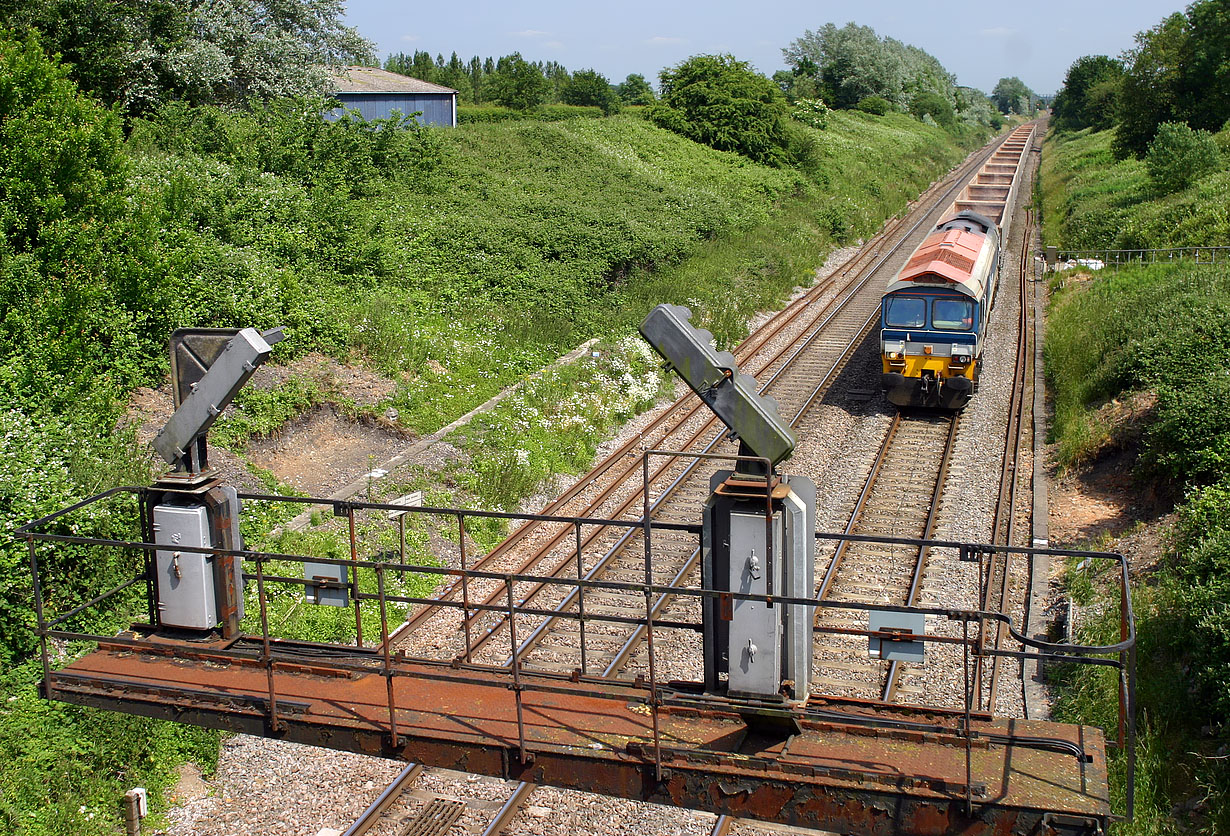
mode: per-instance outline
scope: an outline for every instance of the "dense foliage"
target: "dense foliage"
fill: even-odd
[[[326,90],[329,68],[370,59],[372,45],[340,22],[343,0],[213,0],[207,3],[175,0],[0,0],[0,26],[39,33],[49,53],[60,53],[79,87],[132,114],[145,112],[171,99],[195,102],[241,103],[252,97],[318,95]]]
[[[574,72],[564,84],[561,93],[561,98],[565,104],[580,106],[591,106],[600,107],[607,116],[618,108],[620,100],[616,90],[602,74],[592,69],[585,69]]]
[[[1161,193],[1167,194],[1186,189],[1202,176],[1217,169],[1222,162],[1220,149],[1209,132],[1201,130],[1194,130],[1184,123],[1164,123],[1159,128],[1145,155],[1146,170],[1154,184]]]
[[[492,100],[499,104],[518,110],[528,110],[545,101],[551,88],[551,84],[541,70],[535,65],[527,61],[518,52],[500,59],[489,81]]]
[[[1113,154],[1114,130],[1095,133],[1060,134],[1053,139],[1044,157],[1041,187],[1044,195],[1043,228],[1044,240],[1074,249],[1123,249],[1225,245],[1230,239],[1230,214],[1226,197],[1230,192],[1230,158],[1222,153],[1219,164],[1192,181],[1189,186],[1168,194],[1154,183],[1144,162],[1131,158],[1117,162]],[[1212,139],[1230,144],[1230,131],[1224,130]],[[1182,171],[1188,163],[1179,157],[1174,164]]]
[[[1089,127],[1099,130],[1105,130],[1113,126],[1117,115],[1119,90],[1124,76],[1123,62],[1102,55],[1081,57],[1068,69],[1062,88],[1056,96],[1052,107],[1055,127],[1064,130],[1078,130]]]
[[[881,38],[869,27],[849,23],[841,29],[830,23],[814,31],[807,31],[782,51],[787,64],[796,69],[803,68],[806,75],[815,81],[821,98],[834,107],[851,108],[868,96],[878,96],[888,101],[898,110],[906,111],[919,93],[932,93],[951,101],[955,78],[932,56],[922,50],[888,37]]]
[[[649,104],[655,95],[643,75],[631,74],[622,84],[614,85],[592,68],[570,72],[558,62],[527,61],[518,53],[496,59],[474,56],[463,62],[454,51],[447,60],[440,53],[433,59],[429,52],[420,50],[411,54],[395,52],[384,61],[384,69],[458,90],[459,101],[472,105],[509,102],[510,84],[521,91],[511,93],[519,102],[508,106],[525,110],[539,103],[596,106],[608,114],[617,109],[619,104]]]
[[[1001,112],[1005,114],[1032,114],[1035,108],[1036,94],[1018,78],[1014,77],[1000,78],[991,94],[991,99]]]
[[[1224,758],[1230,714],[1230,505],[1230,385],[1223,360],[1230,352],[1230,268],[1178,262],[1107,271],[1059,290],[1053,298],[1047,325],[1046,370],[1055,405],[1054,433],[1062,465],[1090,461],[1106,450],[1127,449],[1138,452],[1137,474],[1142,488],[1161,498],[1177,497],[1178,522],[1167,551],[1155,566],[1140,558],[1133,590],[1138,623],[1140,727],[1135,821],[1121,827],[1132,834],[1223,833],[1230,824],[1230,772]],[[1110,131],[1049,141],[1044,154],[1042,196],[1051,239],[1063,245],[1114,240],[1120,228],[1131,229],[1145,247],[1174,242],[1176,217],[1184,218],[1176,234],[1200,241],[1213,227],[1216,244],[1224,242],[1227,229],[1224,195],[1230,183],[1224,167],[1174,195],[1157,191],[1139,160],[1114,161]],[[1063,672],[1057,710],[1061,719],[1105,723],[1114,719],[1118,694],[1113,679],[1086,671]],[[1113,583],[1096,581],[1081,602],[1089,612],[1105,611],[1081,638],[1096,642],[1116,639],[1119,630]],[[1112,791],[1122,804],[1126,765],[1120,757],[1112,766]]]
[[[988,97],[973,88],[955,86],[955,78],[935,58],[924,51],[887,37],[881,39],[871,28],[850,23],[840,29],[831,23],[815,31],[807,31],[782,52],[790,69],[776,72],[772,78],[791,101],[818,100],[837,109],[857,109],[880,116],[893,111],[911,113],[920,120],[928,119],[954,134],[980,135],[988,128],[998,128],[1002,121]]]
[[[787,138],[784,124],[787,114],[786,100],[779,89],[768,79],[756,72],[749,64],[730,55],[699,55],[688,59],[676,66],[660,71],[661,97],[648,111],[649,118],[662,127],[719,150],[736,152],[762,163],[781,165],[787,161]]]
[[[0,157],[0,365],[0,395],[9,404],[50,403],[53,407],[71,403],[97,378],[108,375],[120,387],[141,383],[140,371],[127,363],[108,360],[109,351],[123,357],[144,353],[166,338],[149,326],[165,330],[161,296],[153,287],[159,259],[151,247],[153,234],[141,213],[126,200],[129,163],[122,153],[120,125],[114,113],[79,95],[63,67],[49,63],[33,37],[24,41],[0,40],[0,143],[6,150]]]
[[[1120,62],[1099,55],[1079,59],[1070,69],[1064,85],[1056,99],[1056,128],[1072,130],[1090,126],[1102,130],[1117,122],[1114,150],[1117,158],[1144,157],[1160,126],[1167,123],[1187,123],[1191,128],[1216,132],[1230,120],[1230,0],[1196,0],[1182,13],[1171,14],[1151,28],[1136,35],[1134,47],[1125,51]]]

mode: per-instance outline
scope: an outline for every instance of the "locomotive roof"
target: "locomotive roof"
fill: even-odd
[[[904,268],[889,281],[887,292],[906,288],[925,289],[929,287],[945,287],[979,299],[985,292],[986,279],[996,245],[995,236],[988,231],[995,227],[985,219],[970,213],[962,213],[941,222],[914,252]]]

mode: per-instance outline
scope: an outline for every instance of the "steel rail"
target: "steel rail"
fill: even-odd
[[[887,260],[900,250],[950,195],[966,186],[966,172],[962,171],[959,176],[951,177],[942,197],[918,213],[914,222],[886,253],[859,274],[841,293],[845,294],[838,305],[836,297],[826,308],[828,314],[816,328],[809,326],[806,338],[758,391],[765,393],[825,330],[832,320],[855,300]],[[875,321],[878,313],[878,306],[857,331],[819,382],[793,415],[790,424],[796,425],[846,364]],[[603,676],[614,676],[644,640],[645,628],[641,625],[624,643],[604,672]],[[624,533],[617,542],[591,570],[587,578],[597,577],[609,567],[633,534],[631,530]],[[699,460],[692,460],[684,469],[683,473],[665,489],[651,506],[651,510],[656,510],[672,496],[677,489],[699,464]],[[554,619],[549,619],[538,625],[517,651],[518,658],[538,645],[548,633]],[[969,163],[968,169],[979,168],[1000,146],[996,145]],[[574,590],[555,609],[562,612],[571,607],[581,596]],[[660,613],[669,602],[669,594],[663,594],[654,604],[651,613]],[[562,572],[575,563],[575,554],[562,559],[557,571]],[[798,343],[797,339],[777,353],[769,366]],[[721,441],[722,435],[713,438],[702,452],[709,452]],[[684,563],[694,565],[699,553],[696,549]],[[522,600],[527,601],[540,591],[536,588]],[[680,569],[675,576],[681,578],[686,574]],[[491,627],[491,634],[501,625]],[[639,497],[630,497],[630,502]]]
[[[1027,371],[1032,354],[1027,275],[1029,252],[1028,246],[1033,230],[1032,213],[1027,210],[1018,272],[1020,309],[1018,319],[1017,355],[1004,446],[1004,458],[992,528],[992,544],[1011,545],[1015,535],[1016,504],[1018,483],[1017,466],[1025,424]],[[1011,577],[1011,554],[1006,552],[1001,555],[992,555],[982,596],[983,610],[994,605],[998,609],[1006,605]],[[1001,666],[1000,657],[992,657],[989,687],[985,705],[993,708],[996,702]],[[974,680],[980,708],[984,697],[982,685],[984,658],[980,653],[975,660]],[[993,647],[1000,649],[1004,641],[1004,631],[996,624]],[[980,629],[980,651],[985,640],[984,632]]]
[[[481,836],[497,836],[502,833],[515,816],[525,804],[532,792],[536,789],[536,785],[528,782],[520,782],[510,797],[501,807],[494,818],[482,832]]]
[[[853,265],[878,253],[885,239],[894,234],[906,219],[902,217],[892,219],[860,250],[849,257],[823,280],[809,288],[804,294],[760,325],[732,351],[738,359],[753,356],[767,343],[809,309],[811,305],[836,285],[838,275],[845,279]],[[690,394],[679,398],[634,437],[627,440],[542,509],[541,514],[554,514],[582,493],[584,489],[623,461],[644,437],[672,421],[663,434],[665,438],[685,424],[705,406],[698,398]],[[515,530],[484,557],[483,562],[493,561],[525,539],[540,524],[528,523]],[[597,496],[586,504],[586,511],[599,507],[639,466],[632,464]],[[431,613],[428,608],[415,613],[393,636],[399,638],[422,622]],[[446,598],[455,595],[459,588],[450,584],[438,597]],[[686,412],[681,418],[677,414],[686,408]],[[854,275],[860,275],[863,268],[859,268]],[[938,182],[930,188],[938,188]]]
[[[865,288],[881,265],[901,248],[930,212],[913,225],[904,238],[899,241],[871,267],[867,269],[863,277],[817,327],[811,329],[802,343],[758,391],[763,395],[823,332],[836,316],[857,298],[857,294]],[[858,345],[863,341],[878,316],[878,307],[850,339],[810,393],[801,407],[792,414],[791,426],[797,425],[808,409],[819,398],[849,361]],[[660,495],[650,507],[654,512],[667,502],[700,465],[700,459],[693,459],[685,466],[683,471]],[[635,533],[632,529],[624,532],[586,578],[591,579],[605,571]],[[604,676],[613,676],[631,656],[631,651],[644,640],[645,628],[640,626],[619,651],[620,667],[608,666]],[[533,631],[518,655],[528,652],[542,640],[549,629],[549,624],[544,622]],[[709,453],[721,442],[724,434],[718,433],[700,452]],[[555,608],[565,611],[577,598],[575,591]],[[561,562],[559,572],[574,562],[575,554]],[[686,562],[694,565],[700,553],[696,549]],[[793,343],[783,348],[769,365],[795,345]],[[677,460],[673,458],[659,469],[659,473]],[[710,427],[718,421],[714,417],[706,427]],[[658,603],[663,607],[669,602],[661,599]],[[628,502],[640,499],[637,493]],[[656,604],[653,612],[661,611]],[[522,600],[529,600],[533,593]]]
[[[410,784],[417,780],[424,770],[422,764],[410,763],[403,769],[377,798],[360,815],[341,836],[362,836],[378,823],[388,810],[400,797]]]
[[[635,436],[631,437],[543,509],[541,513],[555,514],[618,464],[624,464],[623,469],[601,489],[598,495],[587,502],[584,513],[591,512],[605,503],[639,470],[639,463],[628,461],[630,453],[649,436],[666,426],[660,437],[664,439],[683,428],[706,408],[698,398],[689,394],[678,399]],[[752,356],[786,327],[792,323],[836,283],[836,272],[763,324],[735,349],[735,354]],[[542,524],[531,522],[521,526],[485,555],[478,565],[485,566],[497,560],[524,540]],[[517,573],[525,572],[559,543],[568,532],[567,527],[561,527],[516,568]],[[394,643],[415,629],[434,613],[435,608],[426,605],[415,613],[394,632],[391,638]],[[688,449],[713,428],[716,419],[708,415],[700,429],[684,442],[683,449]],[[436,597],[447,600],[455,596],[461,587],[453,582]],[[613,516],[618,516],[639,502],[633,497],[618,508]],[[843,268],[864,257],[861,251],[843,263]],[[655,479],[673,465],[666,461]],[[493,598],[503,596],[502,589],[492,593]],[[779,355],[775,355],[764,367],[771,365]],[[583,545],[589,545],[594,538],[592,534]]]
[[[869,267],[863,268],[849,284],[821,310],[808,326],[761,364],[754,374],[761,374],[786,356],[784,361],[758,390],[762,394],[766,393],[841,313],[856,300],[886,260],[896,253],[933,211],[934,207],[914,223],[901,239]],[[846,345],[805,401],[809,406],[822,393],[845,365],[875,320],[878,311],[872,313]],[[665,488],[651,505],[651,512],[657,511],[669,501],[699,465],[699,460],[693,459],[687,463],[678,477]],[[591,579],[602,573],[636,532],[629,529],[601,558],[586,577]],[[708,436],[720,424],[715,416],[710,416],[702,427],[693,434],[683,449],[688,450],[701,438]],[[641,502],[641,493],[634,490],[616,510],[614,516],[619,517]],[[651,476],[651,483],[655,483],[665,474],[678,465],[678,458],[670,457],[665,460]],[[531,565],[539,561],[551,547],[559,543],[566,531],[562,531],[549,544],[539,548],[526,562]],[[549,574],[557,576],[576,563],[576,552],[564,556]],[[713,434],[700,452],[710,453],[722,440],[726,433],[720,431]],[[519,653],[527,652],[544,637],[542,629],[535,629],[527,639],[528,644]],[[498,622],[479,638],[473,650],[480,649],[501,626]],[[590,545],[603,534],[593,530],[585,539],[582,545]],[[541,585],[536,585],[520,601],[525,603],[541,591]],[[557,607],[563,609],[571,605],[578,597],[574,593]],[[803,407],[795,412],[791,424],[796,424],[806,411]],[[961,187],[957,183],[949,191]]]
[[[947,437],[930,503],[929,511],[923,527],[922,539],[928,539],[933,536],[943,492],[960,421],[959,414],[953,416],[950,422]],[[923,573],[930,550],[926,547],[918,547],[911,580],[906,597],[906,606],[916,606]],[[889,663],[889,667],[882,693],[883,700],[887,702],[894,700],[899,682],[900,661],[894,660]]]
[[[878,255],[886,241],[898,232],[913,212],[889,221],[868,244],[832,272],[827,280],[815,286],[789,306],[776,314],[754,331],[751,337],[735,349],[736,356],[755,353],[836,284],[836,275],[846,277],[852,265]],[[601,463],[576,482],[556,500],[544,507],[543,513],[553,513],[570,501],[627,455],[646,433],[657,429],[688,402],[693,403],[688,412],[664,437],[687,422],[702,406],[698,399],[690,395],[679,399],[635,438],[631,438]],[[909,206],[916,207],[928,202],[937,204],[962,187],[974,171],[999,148],[997,144],[987,146],[981,154],[972,155],[949,175],[936,181]],[[474,567],[482,568],[525,539],[535,526],[527,524],[515,531]],[[432,607],[422,607],[392,633],[390,640],[395,644],[424,622],[434,612]],[[593,509],[602,503],[637,467],[632,465],[586,507]],[[548,545],[538,550],[517,572],[523,572],[565,536],[568,530],[562,527]],[[436,597],[453,598],[461,589],[455,581]],[[903,234],[906,238],[918,228],[918,220]],[[855,277],[868,272],[868,268],[858,268]],[[945,196],[936,200],[932,195],[941,190]],[[711,419],[702,432],[707,431],[715,421]],[[894,252],[902,245],[899,241],[889,252]],[[924,219],[934,207],[921,213]],[[846,288],[838,290],[839,297]],[[750,340],[753,347],[746,349]]]

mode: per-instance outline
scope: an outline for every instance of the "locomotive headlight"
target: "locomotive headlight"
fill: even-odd
[[[958,363],[964,364],[968,364],[970,360],[970,356],[963,354],[961,355],[955,355],[954,358]]]
[[[890,360],[897,360],[901,358],[901,353],[897,351],[891,351],[887,353]]]

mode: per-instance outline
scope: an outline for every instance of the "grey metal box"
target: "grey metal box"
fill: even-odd
[[[309,603],[340,607],[349,607],[348,589],[344,587],[336,587],[328,588],[320,586],[320,582],[348,583],[347,567],[341,565],[304,561],[304,577],[309,583],[304,592],[304,600]]]
[[[870,610],[868,614],[868,631],[890,631],[903,637],[897,640],[886,640],[873,636],[869,636],[869,657],[888,661],[898,661],[923,664],[925,656],[925,642],[916,640],[910,640],[909,636],[920,636],[925,634],[925,613],[905,613],[890,611]]]
[[[205,507],[158,505],[153,510],[155,544],[164,547],[156,550],[155,568],[158,597],[159,621],[162,626],[196,629],[211,629],[217,625],[214,560],[210,555],[181,551],[175,547],[212,548],[208,517]]]

